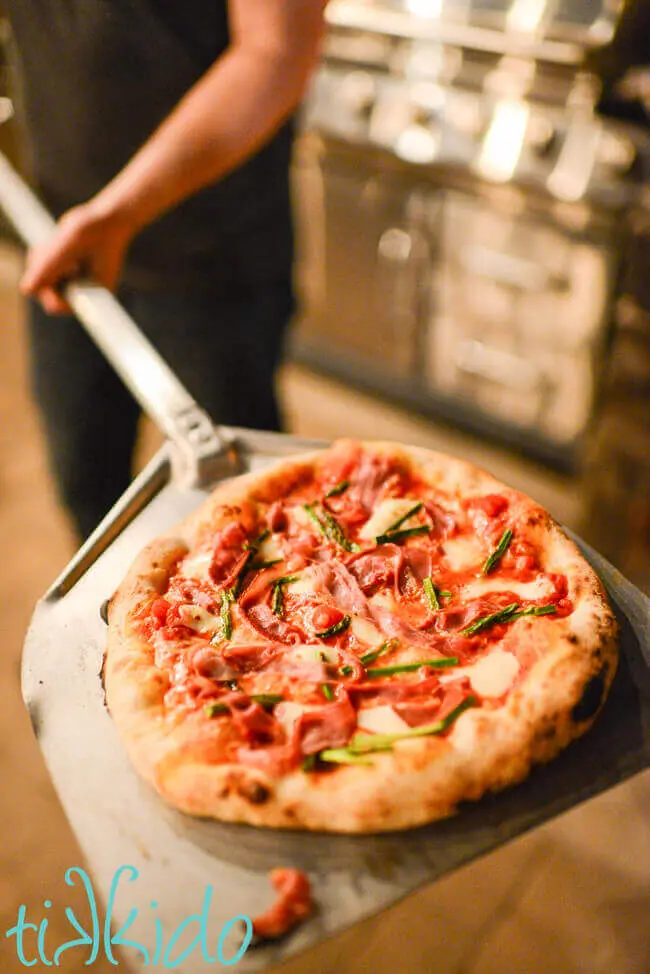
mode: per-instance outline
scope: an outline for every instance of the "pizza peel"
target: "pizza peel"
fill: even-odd
[[[608,588],[621,628],[621,663],[608,700],[593,729],[548,766],[537,769],[523,785],[462,808],[454,819],[402,833],[358,837],[274,831],[193,819],[167,808],[132,770],[106,709],[101,674],[106,633],[99,609],[116,588],[140,548],[192,511],[218,481],[237,473],[262,468],[287,455],[322,445],[282,435],[213,426],[111,295],[90,282],[70,284],[65,294],[85,327],[168,440],[35,607],[23,654],[23,696],[53,781],[89,866],[94,888],[107,905],[117,878],[112,915],[116,929],[138,910],[127,937],[148,947],[152,961],[160,929],[167,940],[189,916],[202,912],[208,887],[213,889],[209,905],[210,959],[223,926],[237,915],[257,915],[273,900],[267,872],[277,866],[294,866],[309,874],[318,911],[284,940],[251,948],[236,966],[239,971],[268,969],[400,901],[406,895],[650,766],[650,601],[595,552],[575,539]],[[0,155],[0,205],[26,244],[35,245],[53,232],[52,219],[6,161]],[[175,970],[196,974],[213,970],[217,960],[203,959],[199,947]],[[135,948],[125,953],[133,970],[144,969],[144,956]],[[238,947],[235,928],[222,951],[231,958]],[[176,953],[192,939],[189,931]],[[138,871],[119,874],[126,865]]]

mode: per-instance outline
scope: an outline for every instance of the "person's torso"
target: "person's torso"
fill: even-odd
[[[22,106],[26,122],[34,178],[44,198],[57,215],[76,203],[89,199],[119,171],[188,90],[226,49],[229,41],[227,0],[6,0],[18,58]],[[171,271],[194,274],[198,282],[221,262],[232,263],[239,247],[248,251],[245,274],[275,277],[290,257],[288,174],[291,140],[290,126],[285,126],[260,153],[219,183],[200,192],[153,225],[136,240],[130,254],[127,274],[166,278]]]

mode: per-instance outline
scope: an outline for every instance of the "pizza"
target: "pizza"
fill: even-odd
[[[187,813],[262,826],[360,833],[409,828],[451,815],[459,805],[523,780],[537,763],[548,761],[591,726],[604,702],[617,666],[616,622],[598,578],[572,542],[541,506],[473,465],[428,450],[389,443],[340,440],[327,450],[286,459],[277,465],[221,483],[203,505],[174,530],[147,545],[108,604],[109,637],[104,673],[108,707],[136,769],[170,804]]]

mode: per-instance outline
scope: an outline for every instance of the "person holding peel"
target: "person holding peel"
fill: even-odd
[[[293,252],[289,189],[292,119],[317,61],[323,32],[324,0],[65,0],[8,0],[6,6],[14,39],[21,110],[35,186],[58,220],[56,233],[29,253],[21,288],[28,297],[34,392],[44,418],[52,466],[60,494],[82,539],[90,533],[129,483],[139,408],[73,316],[60,290],[64,281],[85,275],[113,290],[197,401],[218,423],[279,430],[281,423],[272,381],[294,305],[291,278]]]

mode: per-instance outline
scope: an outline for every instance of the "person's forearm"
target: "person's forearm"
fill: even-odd
[[[312,38],[313,43],[304,50],[289,53],[278,49],[263,50],[242,44],[232,46],[194,87],[125,168],[95,198],[94,203],[98,210],[117,215],[137,231],[189,196],[225,175],[258,149],[298,105],[317,55],[317,41]]]

